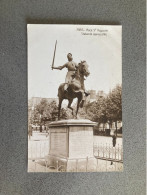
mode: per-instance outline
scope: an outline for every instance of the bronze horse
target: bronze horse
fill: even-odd
[[[86,61],[82,61],[79,64],[73,79],[69,85],[68,90],[67,92],[64,91],[64,87],[65,83],[63,83],[59,86],[58,91],[59,102],[58,111],[58,120],[60,120],[60,113],[62,102],[65,99],[69,100],[68,101],[68,108],[72,110],[72,115],[74,116],[73,108],[71,106],[72,103],[74,98],[76,98],[78,99],[76,113],[76,117],[77,119],[77,114],[79,109],[79,105],[82,109],[84,102],[84,75],[85,77],[89,76],[90,73],[88,69],[88,65]]]

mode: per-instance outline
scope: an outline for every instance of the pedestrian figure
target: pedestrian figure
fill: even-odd
[[[40,123],[40,132],[42,132],[42,125]]]
[[[116,135],[113,135],[112,138],[112,142],[114,148],[116,144]]]
[[[114,148],[116,144],[116,136],[115,133],[112,137],[112,144]],[[111,165],[113,165],[113,161],[111,161]]]

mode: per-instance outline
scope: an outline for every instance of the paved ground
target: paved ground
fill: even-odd
[[[113,162],[113,164],[111,164],[111,161],[101,160],[102,159],[97,159],[97,167],[96,165],[89,171],[89,168],[87,172],[107,172],[107,171],[111,172],[116,171],[123,171],[123,164],[121,163]],[[46,164],[44,159],[40,159],[33,161],[34,160],[29,160],[28,163],[28,172],[59,172],[55,167],[53,168],[54,167],[49,168]],[[71,172],[86,172],[86,166],[82,166],[81,171],[79,167],[78,170],[78,171],[75,170]]]

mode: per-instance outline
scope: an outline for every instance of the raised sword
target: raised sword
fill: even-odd
[[[57,41],[56,39],[54,52],[52,64],[52,69],[53,71],[55,57],[56,51]]]

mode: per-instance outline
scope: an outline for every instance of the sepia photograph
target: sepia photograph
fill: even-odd
[[[122,25],[89,25],[27,24],[28,63],[28,172],[123,172],[123,141],[122,118]]]

